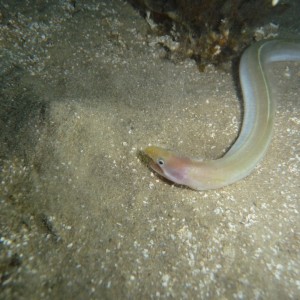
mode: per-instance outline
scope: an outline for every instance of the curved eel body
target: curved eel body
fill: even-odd
[[[267,40],[256,43],[246,49],[241,58],[239,69],[242,90],[244,102],[244,115],[242,127],[239,136],[234,144],[224,156],[215,160],[202,161],[179,156],[168,150],[154,146],[147,147],[144,151],[151,160],[150,167],[162,176],[178,184],[187,186],[193,189],[202,190],[217,189],[233,183],[245,177],[250,174],[257,164],[263,157],[270,143],[273,128],[276,104],[270,93],[270,85],[266,73],[266,69],[269,63],[280,61],[300,61],[300,40],[287,40],[276,39],[272,40]]]

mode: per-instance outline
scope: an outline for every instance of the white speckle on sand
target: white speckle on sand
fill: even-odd
[[[147,249],[143,249],[143,255],[145,259],[148,259],[149,257],[149,250]]]
[[[164,287],[168,287],[170,279],[170,275],[166,274],[165,273],[162,277],[162,286]]]

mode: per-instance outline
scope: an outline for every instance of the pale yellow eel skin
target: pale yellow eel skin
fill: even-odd
[[[244,103],[244,114],[242,127],[239,136],[234,144],[224,156],[218,159],[204,161],[183,157],[175,154],[171,151],[155,146],[151,146],[144,149],[145,154],[150,157],[151,161],[150,165],[152,169],[167,179],[180,185],[184,185],[196,190],[204,190],[215,189],[223,187],[233,183],[245,177],[250,174],[257,164],[263,157],[270,143],[273,128],[276,104],[270,93],[270,85],[266,73],[267,68],[270,63],[280,61],[300,61],[300,40],[296,40],[274,39],[261,41],[252,45],[246,49],[241,58],[240,62],[239,71]]]

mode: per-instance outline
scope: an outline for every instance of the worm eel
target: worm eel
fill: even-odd
[[[225,155],[219,159],[203,161],[180,156],[175,154],[171,151],[155,146],[150,146],[144,149],[144,153],[150,158],[150,167],[160,175],[177,184],[184,185],[196,190],[207,190],[220,188],[233,183],[249,175],[256,165],[263,157],[270,143],[273,128],[276,104],[270,93],[270,84],[266,75],[267,66],[272,62],[285,61],[300,61],[300,40],[293,40],[275,39],[273,40],[266,40],[255,43],[245,50],[241,58],[239,68],[240,79],[244,103],[244,112],[243,123],[237,140]]]

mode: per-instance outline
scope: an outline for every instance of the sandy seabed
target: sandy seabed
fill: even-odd
[[[0,27],[3,46],[1,51],[0,154],[0,299],[300,299],[300,218],[299,214],[300,182],[300,65],[295,63],[278,63],[273,66],[272,80],[278,105],[273,141],[266,157],[249,177],[231,186],[215,191],[200,192],[173,185],[149,171],[140,151],[149,144],[164,146],[193,157],[219,158],[234,142],[241,124],[242,111],[233,73],[209,67],[202,73],[198,72],[196,64],[189,60],[176,64],[163,58],[160,46],[147,46],[148,25],[130,5],[121,1],[96,1],[88,0],[74,8],[68,0],[43,4],[17,6],[17,2],[9,1],[3,6],[13,25]]]

